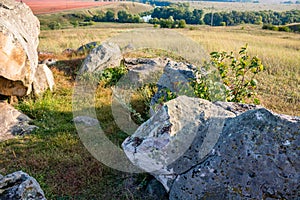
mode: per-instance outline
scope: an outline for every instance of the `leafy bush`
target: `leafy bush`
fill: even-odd
[[[264,70],[264,66],[262,64],[260,59],[256,56],[252,57],[248,56],[247,45],[241,48],[239,52],[237,57],[235,57],[233,52],[229,53],[225,52],[214,52],[210,53],[211,58],[210,63],[207,63],[206,68],[208,70],[213,71],[213,69],[217,70],[217,73],[210,73],[206,76],[199,74],[201,78],[197,81],[193,81],[193,86],[195,90],[195,95],[201,98],[207,99],[212,101],[219,100],[220,96],[219,95],[226,94],[226,101],[234,102],[238,102],[245,103],[246,99],[249,99],[255,96],[256,94],[255,90],[257,86],[257,82],[255,76],[260,72]],[[259,100],[255,98],[253,100],[254,104],[259,104]],[[213,93],[210,91],[214,91]]]
[[[94,25],[94,22],[90,21],[85,21],[87,22],[79,22],[79,26],[87,26]]]
[[[108,86],[112,86],[116,84],[120,79],[123,75],[127,73],[127,69],[125,65],[123,64],[122,64],[118,67],[112,68],[108,68],[104,70],[100,76],[100,82],[103,82],[106,87]]]
[[[174,20],[172,16],[167,19],[162,19],[154,18],[149,20],[150,25],[151,24],[155,24],[154,25],[156,28],[159,23],[160,27],[161,28],[184,28],[186,27],[186,23],[184,19],[178,20]]]
[[[53,21],[54,22],[50,22],[48,25],[48,26],[51,30],[55,30],[60,29],[62,28],[61,24],[59,22]]]
[[[284,26],[279,26],[278,29],[278,31],[288,32],[292,31],[288,28],[290,27]]]
[[[279,31],[290,32],[291,30],[289,27],[285,26],[276,26],[269,24],[264,24],[262,27],[262,29],[272,30],[275,31]]]
[[[107,87],[115,85],[120,79],[123,75],[127,73],[127,71],[128,71],[126,67],[122,62],[121,65],[117,67],[111,68],[107,68],[104,70],[100,72],[93,72],[95,73],[86,72],[82,74],[80,74],[79,79],[84,82],[87,82],[91,84],[97,84],[101,83],[104,87]]]
[[[118,22],[123,23],[138,23],[142,22],[142,21],[139,15],[133,15],[127,12],[127,11],[122,10],[117,13],[118,18]]]

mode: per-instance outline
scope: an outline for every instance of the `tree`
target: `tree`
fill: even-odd
[[[180,19],[182,20],[179,20],[178,24],[178,28],[185,28],[186,27],[186,23],[184,19]]]
[[[106,13],[105,18],[107,22],[114,22],[115,20],[115,14],[112,10],[108,10]]]
[[[50,23],[49,23],[48,27],[52,30],[61,29],[61,24],[58,22],[54,21]]]
[[[118,15],[118,21],[122,23],[129,22],[129,20],[131,17],[132,16],[125,11],[126,10],[123,10],[119,11],[117,15]]]

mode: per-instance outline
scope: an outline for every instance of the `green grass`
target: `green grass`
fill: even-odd
[[[52,31],[41,31],[39,50],[52,52],[60,61],[50,69],[55,73],[56,89],[53,93],[48,92],[40,99],[24,98],[16,107],[32,118],[34,124],[40,127],[33,134],[6,141],[0,143],[0,174],[7,174],[17,170],[23,170],[36,178],[41,185],[48,199],[155,199],[146,194],[142,186],[149,177],[144,174],[139,175],[124,173],[108,168],[92,157],[82,144],[72,121],[73,117],[72,110],[72,91],[77,70],[82,62],[82,57],[67,58],[62,56],[61,52],[67,48],[77,48],[81,45],[93,41],[102,41],[117,34],[145,28],[140,25],[129,27],[123,24],[101,23],[97,27],[81,28]],[[175,30],[185,37],[191,38],[203,47],[207,52],[216,51],[238,51],[240,47],[248,43],[251,56],[256,55],[261,58],[267,69],[259,77],[259,97],[263,105],[276,112],[299,116],[300,93],[299,88],[300,76],[300,34],[286,33],[261,30],[260,26],[244,25],[235,27],[219,27],[195,26],[193,30],[187,29]],[[103,126],[104,131],[115,143],[120,144],[126,135],[116,126],[110,109],[112,89],[100,86],[97,91],[97,101],[96,106],[98,118]],[[133,99],[136,104],[134,109],[144,111],[143,96],[136,95]],[[150,50],[126,55],[129,56],[155,57]],[[166,52],[156,51],[158,55],[166,56]],[[164,42],[159,38],[155,38],[155,42]],[[157,30],[148,26],[146,30]],[[185,49],[179,40],[180,48]],[[170,38],[176,42],[179,38]]]
[[[300,116],[300,110],[299,106],[300,100],[300,91],[299,87],[300,77],[300,56],[299,52],[300,40],[300,35],[295,33],[277,32],[265,30],[261,30],[261,26],[249,25],[239,25],[241,26],[229,27],[194,26],[196,30],[187,30],[189,29],[180,30],[181,33],[195,40],[209,52],[216,51],[233,51],[237,52],[239,48],[247,43],[250,55],[253,56],[257,55],[262,61],[265,66],[266,70],[257,77],[259,85],[258,86],[258,93],[262,105],[278,113]]]
[[[55,77],[57,90],[54,93],[46,92],[42,98],[36,99],[27,98],[20,102],[16,107],[33,119],[33,124],[39,127],[35,132],[28,136],[18,138],[6,141],[0,143],[0,174],[7,174],[18,170],[22,170],[28,173],[37,179],[46,195],[47,199],[136,199],[154,199],[145,193],[142,183],[149,179],[149,176],[145,174],[130,174],[117,171],[105,166],[90,155],[83,145],[77,133],[73,122],[72,105],[72,90],[74,82],[71,74],[67,75],[65,71],[66,65],[70,64],[69,68],[77,68],[80,66],[71,66],[69,61],[65,63],[61,62],[61,66],[52,67]],[[97,109],[99,113],[99,119],[104,128],[105,134],[109,135],[112,140],[121,143],[119,130],[115,124],[111,114],[110,105],[111,89],[100,87],[101,93],[98,99]],[[82,61],[80,59],[72,65],[80,65]],[[121,135],[123,140],[125,135]]]

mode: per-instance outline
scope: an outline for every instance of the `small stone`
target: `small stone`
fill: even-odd
[[[86,116],[78,116],[74,118],[73,121],[73,122],[77,124],[77,123],[80,124],[87,126],[97,126],[99,123],[100,122],[96,119]]]

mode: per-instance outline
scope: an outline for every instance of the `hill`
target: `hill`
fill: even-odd
[[[100,14],[102,12],[107,12],[105,11],[109,10],[113,11],[116,15],[116,13],[121,10],[124,10],[131,14],[136,14],[148,11],[149,11],[154,8],[153,7],[149,5],[135,2],[118,2],[114,3],[110,3],[100,6],[93,7],[89,8],[85,8],[69,10],[58,12],[43,14],[38,14],[37,17],[39,18],[41,25],[41,29],[49,29],[48,25],[52,22],[55,23],[59,22],[61,26],[61,27],[66,28],[73,27],[72,22],[79,20],[79,21],[83,18],[87,17],[91,17],[94,15]]]

